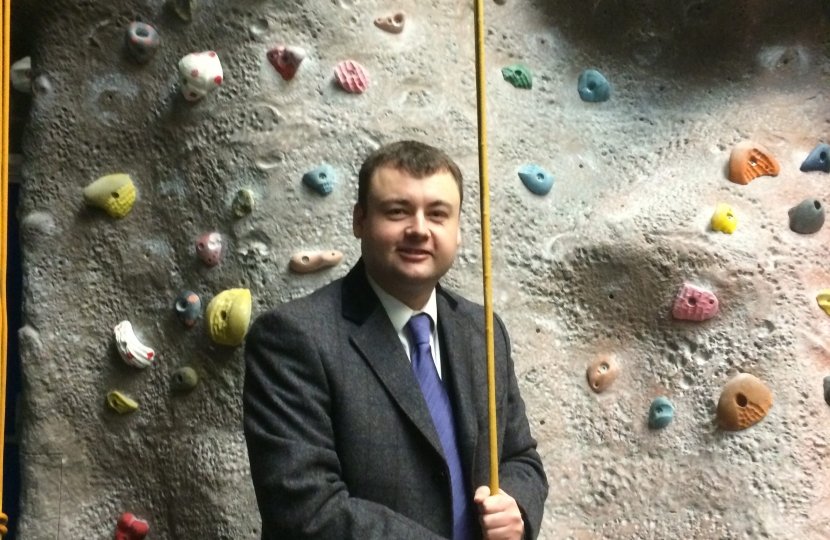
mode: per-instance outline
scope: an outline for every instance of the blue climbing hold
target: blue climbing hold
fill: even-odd
[[[666,397],[657,397],[652,403],[649,413],[649,426],[655,429],[661,429],[669,425],[673,418],[674,410],[673,406]]]
[[[305,184],[319,193],[324,196],[328,195],[332,192],[337,179],[335,169],[330,165],[324,164],[316,168],[307,172],[303,175],[302,180]]]
[[[611,85],[604,76],[595,70],[584,70],[578,80],[578,91],[582,100],[589,102],[602,102],[608,100],[611,94]]]
[[[800,170],[804,172],[813,171],[817,171],[830,172],[830,144],[822,143],[815,147],[801,165]]]
[[[522,167],[518,173],[520,178],[528,190],[538,195],[546,195],[552,188],[554,180],[553,176],[537,165],[531,164]]]

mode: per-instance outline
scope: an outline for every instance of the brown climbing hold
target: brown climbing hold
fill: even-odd
[[[589,385],[594,392],[599,393],[605,391],[616,379],[620,372],[619,366],[612,356],[608,355],[601,355],[592,361],[588,368],[586,373]]]
[[[331,251],[324,251],[316,252],[306,251],[295,253],[290,260],[289,266],[294,272],[302,274],[316,272],[316,271],[335,266],[343,260],[343,254],[339,251],[333,250]]]
[[[717,407],[717,418],[719,426],[723,429],[735,431],[747,428],[763,419],[773,404],[772,392],[756,377],[750,374],[742,373],[730,380],[723,389]]]
[[[745,185],[754,179],[764,175],[777,176],[780,172],[780,165],[770,151],[762,145],[749,141],[745,141],[738,144],[733,148],[730,159],[729,180],[735,183]]]
[[[405,14],[402,12],[398,12],[390,16],[375,18],[374,25],[387,32],[395,34],[399,34],[403,31],[405,23]]]

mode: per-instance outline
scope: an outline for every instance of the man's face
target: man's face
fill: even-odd
[[[431,287],[450,269],[461,240],[459,225],[460,211],[460,193],[454,177],[447,170],[419,179],[411,177],[408,173],[389,167],[381,167],[376,170],[371,180],[365,209],[355,204],[353,219],[354,236],[361,239],[362,255],[370,275],[389,292]]]

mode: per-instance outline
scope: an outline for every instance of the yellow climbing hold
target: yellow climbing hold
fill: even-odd
[[[113,217],[122,218],[130,211],[136,198],[136,189],[130,177],[125,174],[113,174],[102,177],[88,185],[83,191],[84,200],[89,204],[103,209]]]
[[[818,293],[816,298],[819,305],[829,316],[830,314],[830,289],[824,289]]]
[[[732,234],[736,229],[738,222],[733,210],[730,206],[724,203],[717,204],[717,206],[711,220],[711,225],[713,230],[723,232],[727,234]]]
[[[212,299],[206,310],[206,320],[210,337],[217,343],[230,346],[236,346],[242,343],[247,333],[252,311],[252,297],[249,289],[230,289],[222,292]]]
[[[107,402],[110,408],[121,414],[126,414],[134,411],[138,408],[138,404],[133,400],[126,397],[117,391],[111,391],[107,396]]]

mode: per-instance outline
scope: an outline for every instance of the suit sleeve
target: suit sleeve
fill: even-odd
[[[438,540],[442,539],[419,524],[379,504],[350,496],[342,479],[334,438],[331,391],[320,353],[315,344],[312,325],[274,312],[259,317],[250,328],[244,351],[246,368],[243,392],[243,421],[253,483],[263,526],[262,540],[359,540],[386,540],[390,538],[409,540]]]
[[[505,426],[504,442],[499,467],[499,479],[500,489],[515,499],[521,511],[525,525],[524,539],[533,540],[539,535],[544,508],[549,488],[547,478],[539,455],[536,450],[537,442],[531,435],[524,402],[520,394],[511,353],[511,343],[505,326],[499,315],[494,315],[505,343],[507,360],[507,391],[504,417],[498,420]]]

